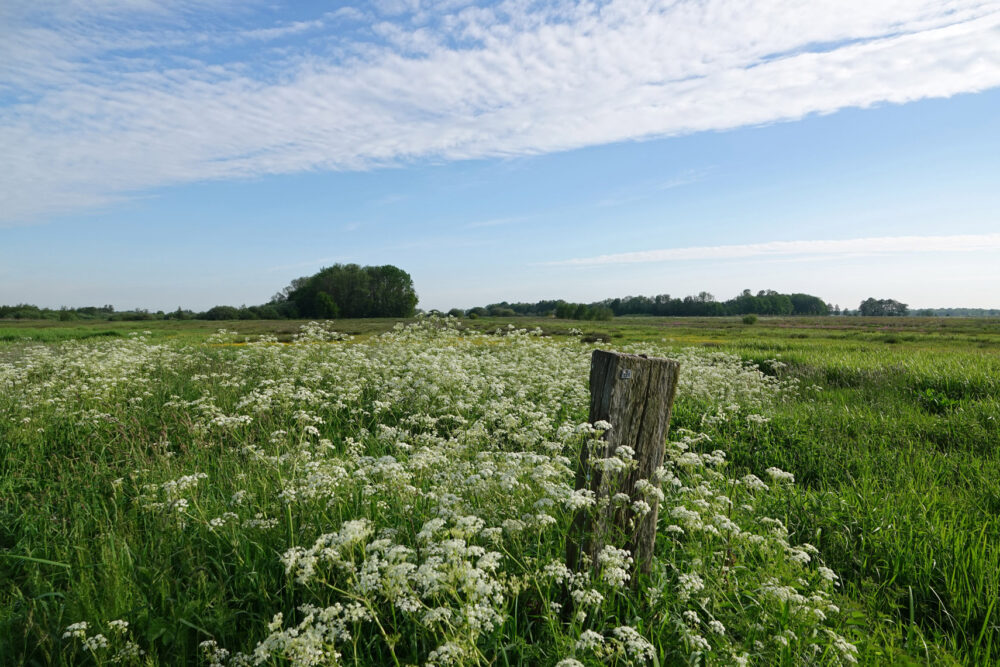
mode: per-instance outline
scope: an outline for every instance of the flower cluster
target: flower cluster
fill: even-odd
[[[228,576],[253,582],[260,571],[276,572],[274,603],[238,646],[217,638],[201,642],[200,657],[211,665],[380,663],[454,665],[497,662],[502,651],[528,650],[524,630],[534,639],[537,662],[561,665],[715,663],[816,662],[819,653],[850,663],[857,651],[837,631],[831,592],[838,580],[809,545],[794,543],[782,524],[757,510],[764,495],[788,493],[793,475],[769,468],[769,484],[755,476],[727,477],[725,452],[714,448],[708,436],[675,428],[662,468],[627,492],[600,497],[575,485],[580,451],[615,425],[583,422],[589,398],[586,382],[590,350],[575,339],[558,342],[511,326],[492,335],[461,330],[454,320],[428,319],[357,343],[325,324],[308,323],[290,346],[270,338],[233,346],[233,332],[219,332],[205,345],[151,344],[145,337],[51,348],[31,346],[17,363],[0,366],[0,386],[28,427],[62,420],[88,436],[123,432],[137,415],[170,427],[144,444],[143,467],[118,472],[108,494],[115,503],[136,500],[137,514],[187,549],[202,549],[214,562],[255,553],[253,567],[232,564]],[[678,405],[704,412],[707,424],[729,420],[750,429],[765,425],[767,408],[795,387],[730,355],[644,346],[626,351],[680,357],[682,368]],[[566,537],[576,516],[603,509],[600,504],[645,517],[657,506],[660,536],[650,575],[637,575],[628,544],[608,542],[578,572],[566,566]],[[96,622],[67,626],[64,641],[102,659],[125,662],[141,655],[124,621]],[[591,460],[595,468],[616,474],[635,468],[635,452],[623,446]]]

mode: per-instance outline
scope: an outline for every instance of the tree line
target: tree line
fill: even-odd
[[[673,317],[694,316],[725,316],[750,314],[763,315],[827,315],[833,313],[834,307],[815,296],[800,293],[782,294],[772,290],[762,290],[755,295],[749,290],[745,290],[739,295],[723,302],[717,301],[713,295],[704,291],[696,295],[678,298],[665,294],[651,297],[645,296],[629,296],[604,300],[588,304],[567,302],[563,300],[544,300],[534,303],[514,303],[502,302],[469,309],[462,313],[471,317],[529,315],[536,316],[553,316],[567,319],[590,320],[606,320],[614,316],[631,315],[644,315]]]
[[[926,317],[1000,317],[1000,309],[968,308],[923,308],[912,312],[913,316]]]

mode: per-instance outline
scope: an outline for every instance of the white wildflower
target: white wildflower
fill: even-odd
[[[621,626],[614,629],[612,633],[624,647],[626,654],[634,659],[641,660],[650,660],[655,656],[655,651],[653,645],[639,634],[635,629],[629,626]]]
[[[592,630],[584,630],[581,634],[575,645],[577,650],[597,650],[603,645],[605,640],[604,636]]]
[[[774,482],[779,482],[794,483],[794,475],[791,473],[783,471],[781,469],[774,467],[770,467],[765,470]]]
[[[63,639],[77,638],[82,639],[86,639],[86,632],[89,624],[85,621],[81,621],[67,626],[63,635],[62,636]]]

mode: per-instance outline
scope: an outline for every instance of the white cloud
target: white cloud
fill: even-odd
[[[203,3],[185,2],[182,12],[149,18],[157,2],[105,2],[108,11],[61,19],[58,9],[8,12],[0,29],[0,151],[6,163],[0,173],[0,221],[12,222],[104,204],[146,189],[189,182],[311,170],[353,170],[424,159],[443,160],[534,154],[605,143],[796,119],[807,114],[985,90],[1000,85],[1000,3],[978,0],[815,0],[706,0],[702,1],[612,0],[596,3],[507,1],[490,8],[462,2],[383,1],[380,16],[343,33],[332,14],[309,21],[260,21],[260,15],[236,4],[225,17],[205,19]],[[288,36],[310,36],[289,47]]]
[[[842,257],[897,254],[988,251],[1000,251],[1000,233],[971,235],[877,237],[840,240],[820,240],[778,241],[750,244],[709,246],[663,249],[601,255],[587,258],[576,258],[547,263],[556,266],[596,266],[691,260],[726,260],[756,258]]]

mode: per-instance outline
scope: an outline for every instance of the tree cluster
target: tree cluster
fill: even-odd
[[[299,317],[335,318],[410,317],[414,314],[418,298],[414,289],[412,278],[408,273],[392,265],[374,266],[360,266],[356,264],[336,264],[310,276],[296,279],[272,300],[271,305],[283,312],[292,312]]]
[[[858,311],[861,316],[906,316],[909,312],[907,304],[902,303],[892,299],[879,299],[869,298],[861,302]]]

